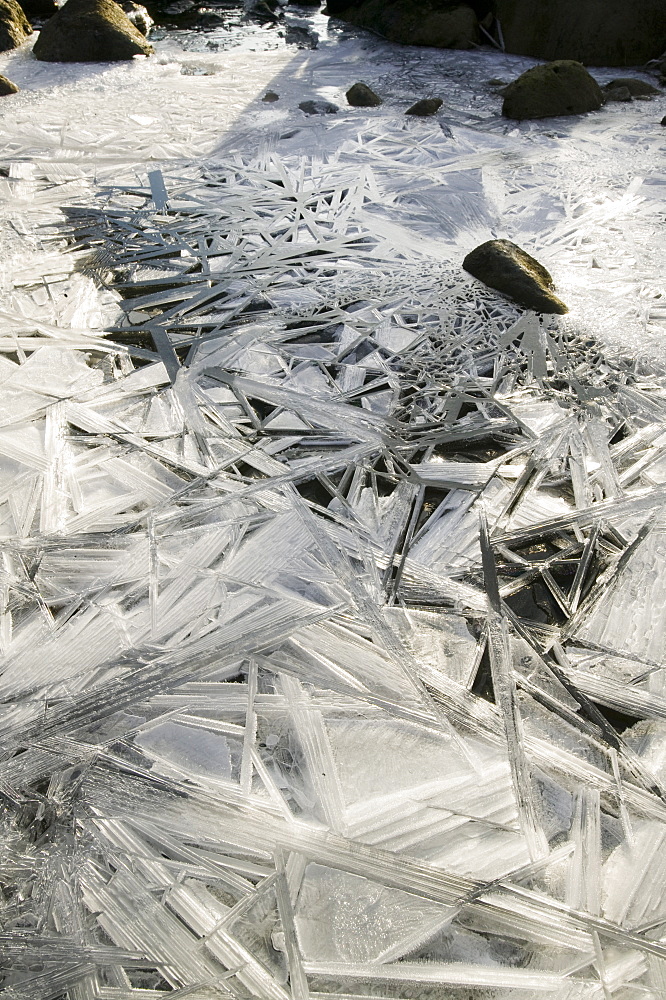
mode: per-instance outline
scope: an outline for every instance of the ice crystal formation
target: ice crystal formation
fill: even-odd
[[[4,286],[0,447],[2,490],[0,857],[4,995],[10,1000],[158,1000],[162,997],[319,1000],[326,996],[487,1000],[660,1000],[666,993],[666,753],[663,610],[666,593],[666,380],[661,369],[602,339],[621,306],[611,303],[613,274],[596,267],[609,308],[595,335],[587,321],[524,312],[462,271],[461,256],[502,217],[507,235],[550,259],[559,246],[568,301],[576,302],[576,263],[587,250],[609,261],[608,226],[631,215],[620,254],[650,230],[660,174],[639,203],[626,140],[646,106],[626,111],[608,173],[621,191],[586,205],[585,162],[598,120],[580,126],[578,171],[556,208],[547,202],[561,138],[545,131],[506,136],[493,116],[412,123],[381,111],[306,125],[296,110],[258,150],[253,132],[237,131],[214,153],[185,164],[176,123],[157,151],[150,118],[135,117],[135,133],[113,133],[93,176],[87,146],[95,123],[27,128],[18,116],[4,146],[16,239],[33,240],[34,259],[15,256]],[[646,335],[663,321],[663,310],[647,276],[640,284]],[[27,224],[40,207],[51,225],[41,233]]]

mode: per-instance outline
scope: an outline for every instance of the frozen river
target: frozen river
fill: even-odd
[[[320,37],[317,49],[288,46],[275,29],[162,33],[153,57],[115,66],[38,63],[27,46],[0,56],[0,68],[22,91],[0,102],[0,583],[0,748],[2,936],[10,1000],[157,1000],[164,995],[299,1000],[328,996],[495,1000],[661,1000],[666,993],[666,631],[666,476],[665,97],[608,106],[587,116],[518,124],[501,118],[498,88],[532,63],[497,51],[459,52],[401,48],[303,13],[291,20]],[[475,281],[460,266],[468,250],[493,237],[513,239],[547,266],[571,312],[542,322]],[[349,109],[344,91],[360,78],[386,99],[377,109]],[[430,95],[445,102],[433,119],[404,118],[406,107]],[[297,105],[308,100],[333,102],[338,113],[307,116]],[[595,68],[600,83],[622,74]]]

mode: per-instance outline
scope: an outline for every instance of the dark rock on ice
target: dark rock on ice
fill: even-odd
[[[7,78],[4,76],[0,75],[0,96],[7,96],[19,92],[19,87]]]
[[[261,100],[265,103],[273,103],[279,100],[279,96],[276,92],[268,90]]]
[[[355,107],[374,107],[379,106],[383,103],[382,98],[373,91],[369,86],[362,82],[356,82],[346,93],[346,97],[349,104]]]
[[[123,1],[119,4],[134,26],[146,37],[154,22],[145,6],[134,2],[134,0],[121,0]]]
[[[32,27],[20,5],[14,0],[0,0],[0,51],[10,50],[22,44],[32,31]]]
[[[666,115],[663,119],[662,117],[661,123],[660,123],[662,127],[666,127]]]
[[[443,101],[437,98],[422,99],[413,105],[405,112],[408,115],[425,117],[434,115],[441,108]]]
[[[629,89],[623,86],[613,86],[607,85],[603,90],[604,98],[606,102],[632,102],[632,95]]]
[[[609,82],[604,89],[619,88],[626,88],[632,97],[650,97],[663,93],[659,89],[648,83],[636,78],[618,78]]]
[[[565,314],[569,309],[558,297],[553,294],[554,282],[547,269],[520,247],[508,240],[491,240],[477,247],[466,256],[462,267],[480,281],[512,298],[523,307],[542,313]]]
[[[110,0],[70,0],[45,24],[33,49],[34,54],[39,60],[57,62],[103,62],[128,60],[139,54],[148,55],[152,53],[152,47],[118,4]]]
[[[443,0],[388,0],[365,0],[362,4],[348,4],[344,9],[336,3],[327,4],[327,12],[360,27],[369,29],[394,42],[411,45],[421,45],[445,48],[468,49],[481,42],[477,16],[471,5]]]
[[[642,64],[660,55],[666,46],[666,3],[662,0],[559,0],[538,2],[534,0],[495,0],[495,13],[500,22],[507,52],[545,59],[575,59],[589,65],[617,66]]]
[[[299,109],[309,115],[322,114],[333,114],[337,113],[339,109],[338,106],[329,102],[321,100],[307,100],[299,103]]]
[[[59,10],[56,0],[22,0],[20,5],[28,19],[32,22],[38,20],[43,20],[49,18],[55,14]]]
[[[519,120],[544,118],[565,115],[579,114],[599,109],[603,103],[603,94],[601,88],[581,63],[571,60],[560,60],[543,65],[536,66],[528,70],[505,88],[502,112],[506,117]]]
[[[292,24],[287,24],[285,30],[285,39],[288,44],[295,45],[301,49],[316,49],[318,46],[319,36],[308,28],[304,26]]]

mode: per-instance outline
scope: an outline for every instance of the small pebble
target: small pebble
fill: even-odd
[[[272,103],[279,100],[279,96],[276,92],[272,91],[268,91],[262,99],[263,102],[268,103]]]
[[[319,36],[307,28],[291,24],[286,26],[285,35],[285,39],[288,44],[296,45],[300,49],[316,49],[318,46]]]

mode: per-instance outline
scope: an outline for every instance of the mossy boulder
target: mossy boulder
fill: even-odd
[[[335,12],[340,17],[354,25],[374,31],[391,41],[403,44],[447,48],[467,49],[475,46],[480,40],[477,15],[469,4],[444,0],[374,0],[365,0],[359,5],[354,5]],[[326,10],[332,14],[336,6],[329,3]]]
[[[508,52],[549,60],[572,59],[588,65],[607,66],[640,65],[658,57],[666,48],[666,2],[662,0],[495,0],[494,11],[501,24],[505,45]]]
[[[540,313],[563,314],[568,312],[568,307],[553,293],[554,285],[552,277],[545,267],[529,254],[517,245],[508,240],[491,240],[477,247],[466,256],[463,262],[463,268],[483,283],[510,297],[523,307]]]
[[[571,60],[559,60],[551,63],[534,67],[524,73],[503,90],[504,101],[501,113],[508,118],[521,120],[580,114],[599,109],[604,102],[603,93],[598,84],[581,63]]]
[[[103,62],[129,60],[136,55],[147,55],[152,53],[152,47],[120,7],[112,0],[70,0],[45,24],[33,49],[34,54],[39,60],[55,62]]]
[[[315,100],[311,99],[300,102],[298,106],[305,114],[313,115],[336,114],[339,110],[338,106],[330,102],[323,100]]]
[[[0,0],[0,51],[10,50],[22,44],[32,32],[32,27],[20,5],[14,0]]]

